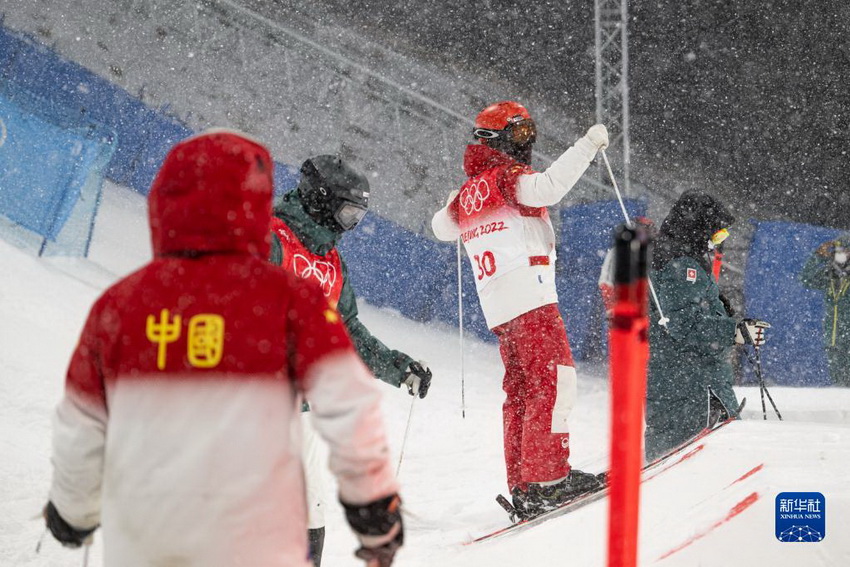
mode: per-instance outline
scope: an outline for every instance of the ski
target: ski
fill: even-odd
[[[607,496],[609,491],[607,484],[608,472],[598,475],[604,484],[598,489],[583,493],[555,508],[525,519],[519,519],[519,515],[510,500],[501,494],[497,495],[496,501],[508,514],[513,524],[476,538],[466,544],[478,543],[527,529],[556,517],[562,516],[599,500]],[[648,480],[697,454],[704,448],[704,444],[699,442],[708,435],[722,428],[738,418],[727,418],[705,428],[688,440],[654,460],[646,464],[641,470],[642,477],[641,482]],[[746,400],[738,407],[738,413],[743,408]]]
[[[476,538],[467,544],[481,542],[526,529],[551,519],[568,513],[605,497],[608,492],[608,487],[604,486],[597,490],[584,493],[553,509],[523,520],[517,521],[511,525],[488,534]],[[499,503],[509,514],[513,518],[517,518],[517,513],[512,504],[501,494],[496,497]]]

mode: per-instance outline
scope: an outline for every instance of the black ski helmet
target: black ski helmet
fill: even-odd
[[[338,156],[320,155],[306,160],[300,168],[301,176],[297,189],[304,209],[312,219],[320,225],[333,231],[339,233],[352,229],[362,220],[368,208],[369,184],[366,177],[341,160]]]

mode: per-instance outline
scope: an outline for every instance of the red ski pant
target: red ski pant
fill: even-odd
[[[503,405],[504,443],[508,487],[526,490],[528,482],[547,482],[561,479],[569,473],[569,438],[567,418],[574,404],[576,395],[576,374],[565,328],[556,304],[550,304],[526,313],[492,330],[499,338],[501,356],[506,370],[503,383],[506,398]]]

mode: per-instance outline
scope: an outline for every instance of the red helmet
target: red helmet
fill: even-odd
[[[490,105],[479,113],[476,118],[473,131],[473,137],[482,143],[507,154],[524,163],[530,163],[531,157],[531,148],[536,140],[536,126],[528,111],[523,105],[513,101],[504,101]]]
[[[508,125],[523,120],[531,120],[531,116],[523,105],[513,101],[503,101],[491,105],[487,107],[478,114],[475,121],[475,127],[496,130],[502,130],[507,129]]]

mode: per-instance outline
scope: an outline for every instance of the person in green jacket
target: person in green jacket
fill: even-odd
[[[824,330],[824,346],[828,361],[829,371],[832,382],[837,386],[850,387],[850,233],[844,233],[837,239],[823,242],[809,258],[800,275],[801,282],[806,287],[824,292],[825,311],[823,324]]]
[[[686,441],[706,427],[709,419],[709,404],[712,397],[721,401],[730,417],[737,417],[738,402],[733,387],[734,377],[731,356],[737,333],[739,323],[727,301],[722,297],[712,274],[708,253],[726,237],[734,218],[724,205],[707,193],[692,190],[682,194],[674,204],[661,226],[654,250],[650,274],[662,311],[669,320],[665,326],[656,323],[659,316],[655,304],[651,301],[650,352],[647,380],[645,446],[646,460],[653,460]],[[764,338],[761,332],[758,339],[760,345]]]
[[[276,203],[273,211],[270,262],[291,271],[300,277],[314,282],[321,288],[330,303],[337,309],[362,360],[377,378],[395,387],[405,386],[410,395],[424,398],[428,393],[432,374],[427,365],[398,350],[391,349],[373,335],[359,319],[354,289],[349,281],[347,267],[336,247],[346,232],[355,228],[368,210],[369,186],[367,178],[336,156],[320,155],[306,160],[300,168],[301,177],[296,189],[287,193]],[[323,465],[316,443],[315,433],[310,429],[309,420],[303,420],[304,431],[303,456],[306,471],[309,526],[308,534],[312,559],[316,567],[320,566],[324,540]]]

